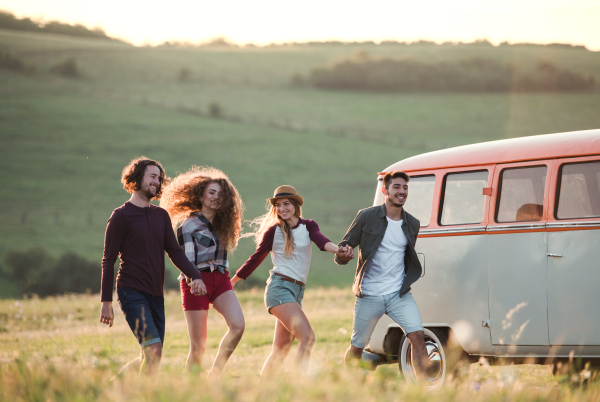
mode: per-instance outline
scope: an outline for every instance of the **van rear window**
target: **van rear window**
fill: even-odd
[[[496,218],[497,222],[511,222],[538,221],[542,219],[544,199],[547,168],[546,166],[531,167],[508,169],[503,170],[500,177],[500,195],[498,205]]]
[[[404,207],[407,211],[418,219],[421,227],[429,226],[433,201],[433,195],[435,184],[435,175],[429,175],[427,176],[410,177],[408,196]]]
[[[556,219],[566,219],[600,217],[600,161],[583,163],[565,164],[561,166],[559,195],[557,204]]]
[[[449,174],[445,178],[442,211],[440,222],[443,225],[475,224],[483,222],[486,197],[482,193],[482,189],[487,186],[489,171],[484,171],[479,171]]]

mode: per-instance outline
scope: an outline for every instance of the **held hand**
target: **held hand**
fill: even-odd
[[[100,322],[109,326],[110,327],[112,327],[114,319],[114,315],[112,306],[112,302],[102,302]]]
[[[232,286],[235,287],[235,284],[242,279],[236,275],[234,275],[234,276],[231,280]]]
[[[353,259],[354,257],[354,252],[353,248],[349,246],[344,246],[346,247],[340,247],[338,248],[338,252],[336,253],[339,259],[345,262],[347,262]]]
[[[207,294],[206,286],[205,286],[204,282],[200,279],[196,279],[191,282],[190,287],[190,292],[193,294],[198,296]]]

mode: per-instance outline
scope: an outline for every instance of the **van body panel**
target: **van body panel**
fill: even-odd
[[[595,230],[577,230],[548,232],[548,252],[562,257],[548,257],[548,313],[550,341],[552,345],[600,345],[600,311],[598,299],[600,280],[600,260],[598,254],[598,245],[600,245],[600,228]]]
[[[417,243],[416,251],[425,255],[427,265],[426,275],[412,285],[412,294],[422,315],[423,324],[426,328],[432,324],[446,322],[455,329],[457,339],[465,351],[476,351],[484,345],[490,344],[490,329],[482,327],[482,321],[489,318],[487,265],[488,257],[488,235],[480,235],[422,238]]]
[[[548,332],[546,271],[547,267],[547,232],[526,232],[508,234],[488,235],[489,257],[488,263],[489,289],[489,297],[492,343],[496,345],[549,345]]]

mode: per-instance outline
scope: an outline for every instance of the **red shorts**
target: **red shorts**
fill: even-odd
[[[180,282],[183,310],[209,310],[209,304],[211,304],[215,301],[217,297],[226,292],[233,289],[228,273],[222,273],[217,270],[211,272],[201,272],[202,278],[205,284],[207,291],[207,295],[195,295],[190,292],[191,287],[184,280]]]

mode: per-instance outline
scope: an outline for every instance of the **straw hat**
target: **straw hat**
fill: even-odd
[[[293,199],[297,201],[301,206],[303,203],[303,197],[297,194],[297,192],[295,188],[291,186],[287,185],[282,185],[277,188],[274,192],[274,197],[268,199],[273,206],[275,201],[275,200],[283,198]]]

